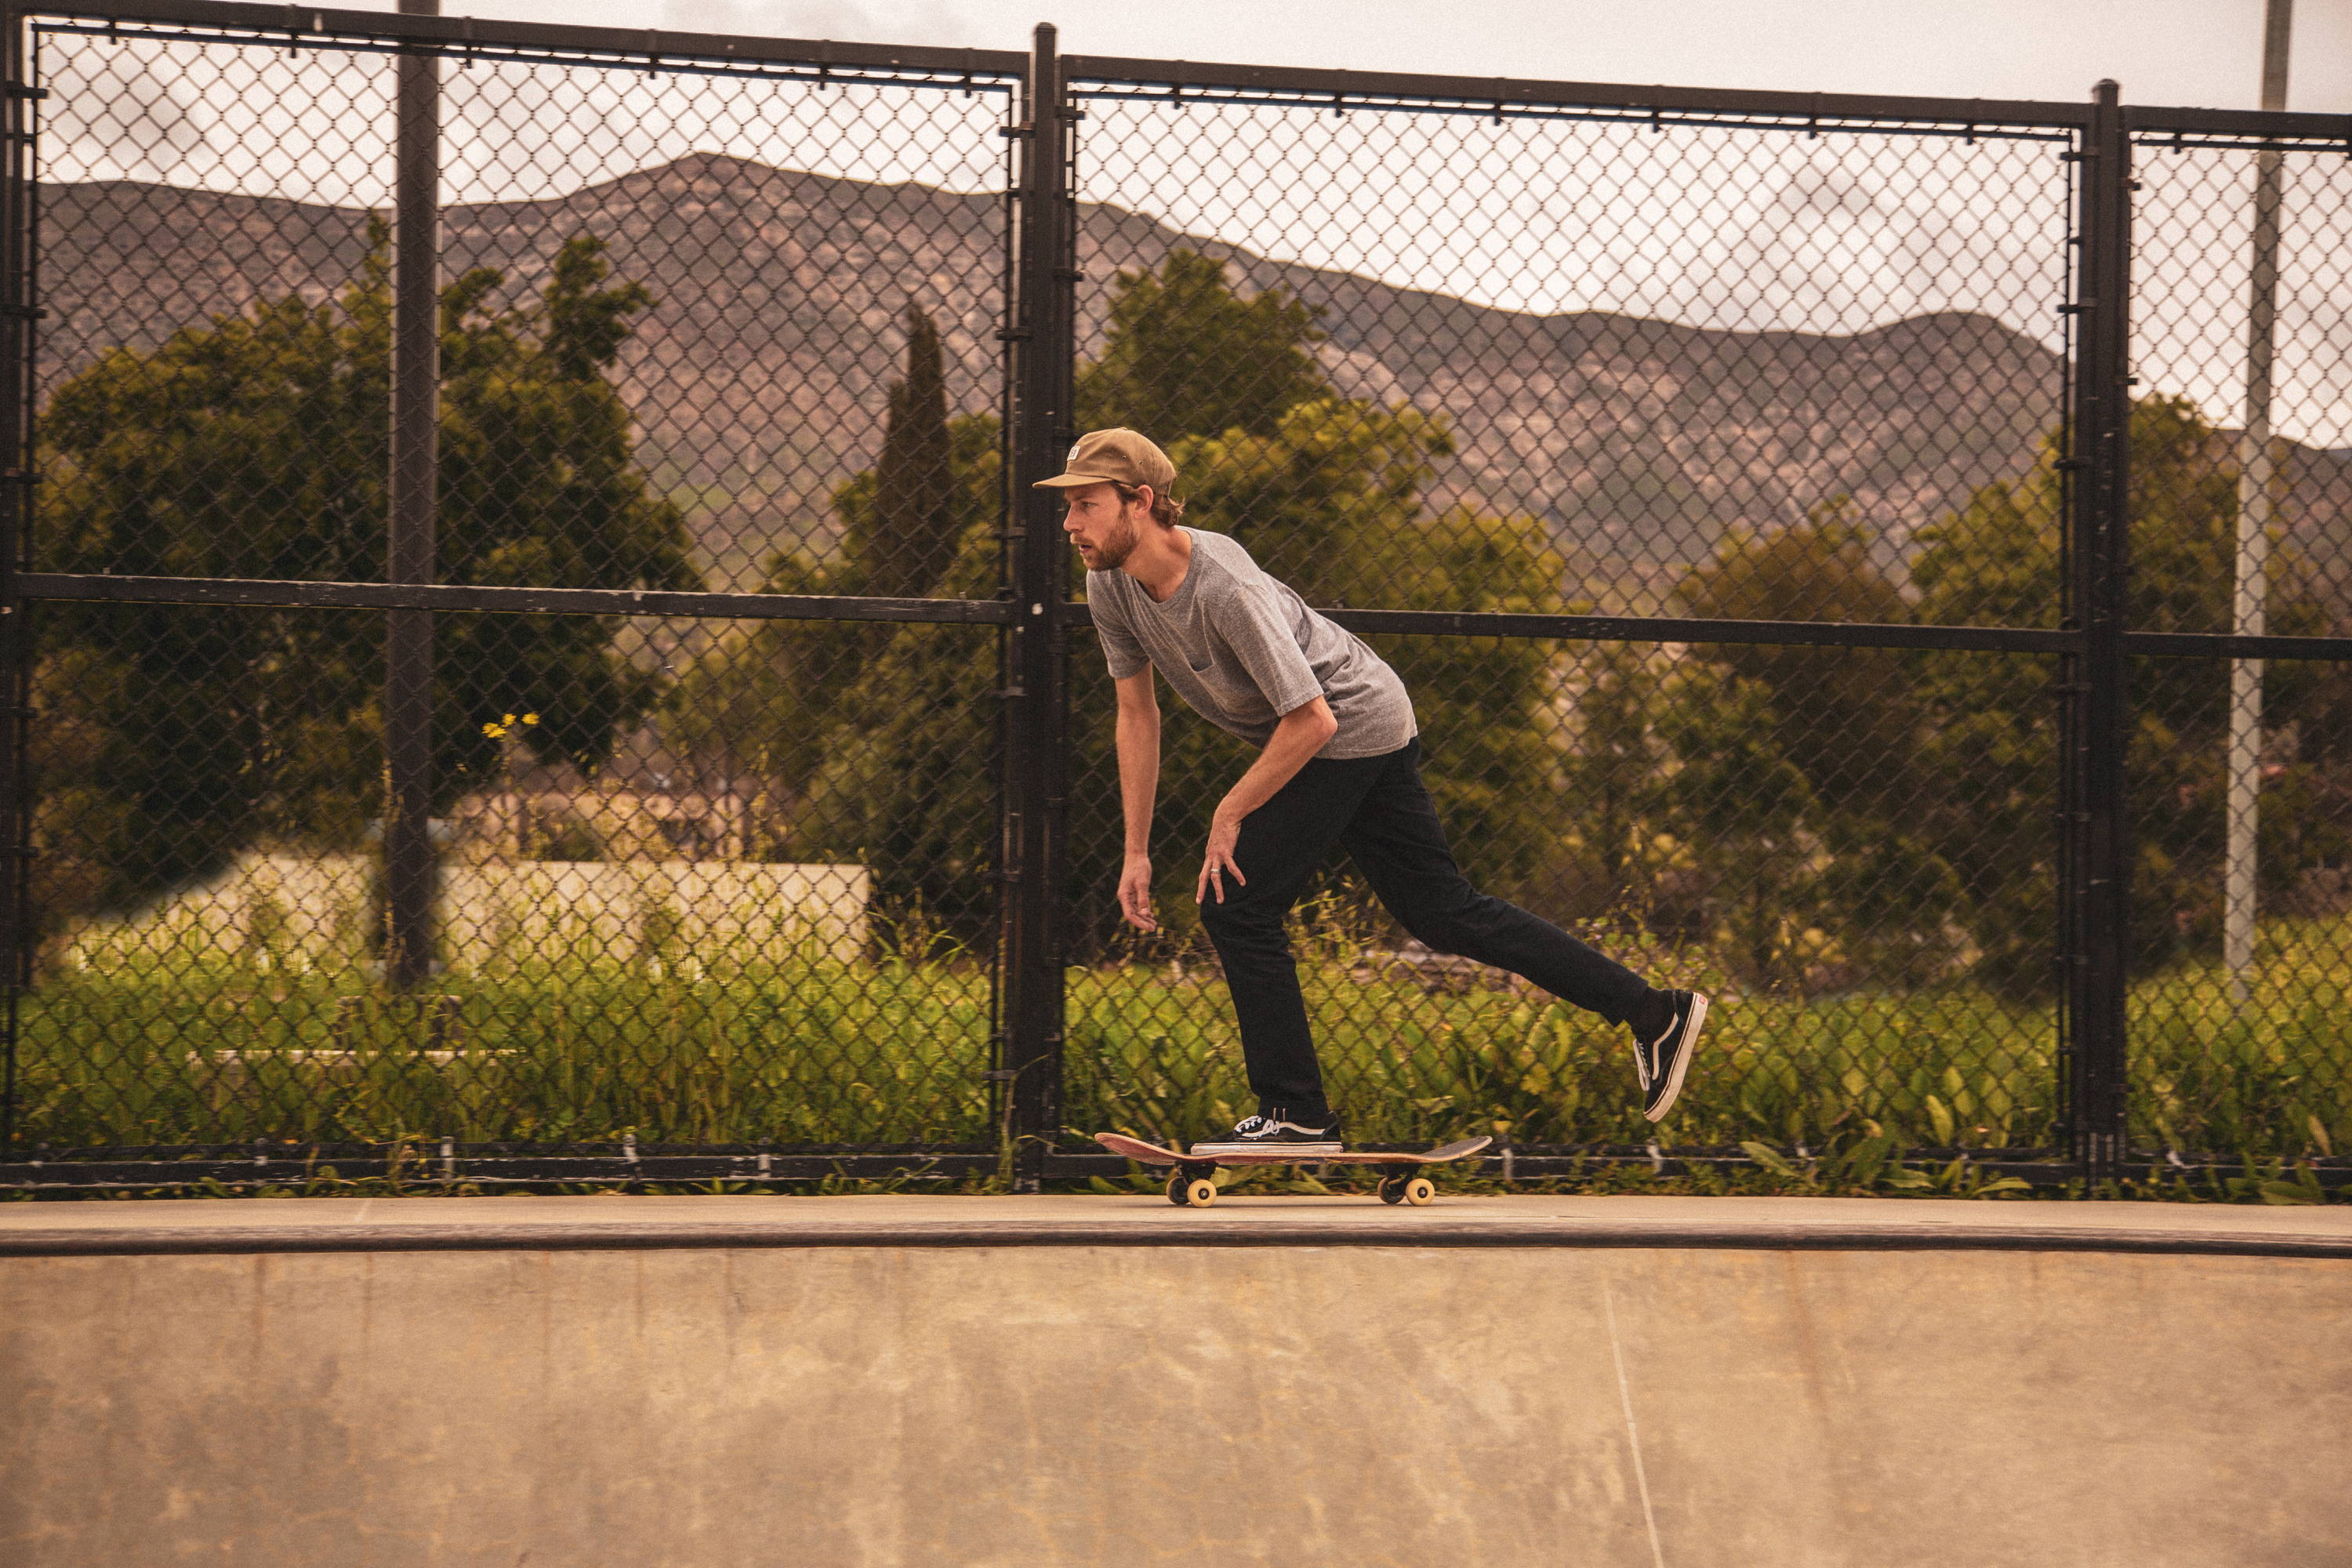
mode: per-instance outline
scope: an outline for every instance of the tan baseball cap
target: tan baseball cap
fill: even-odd
[[[1132,428],[1118,427],[1086,433],[1068,452],[1063,475],[1037,482],[1036,488],[1074,488],[1107,482],[1151,488],[1157,494],[1166,495],[1176,476],[1172,463],[1157,445]]]

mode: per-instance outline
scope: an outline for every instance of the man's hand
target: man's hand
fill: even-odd
[[[1206,901],[1213,889],[1220,904],[1224,900],[1223,877],[1229,873],[1237,886],[1246,886],[1246,879],[1233,858],[1243,814],[1231,812],[1222,805],[1213,816],[1196,894],[1196,901]]]
[[[1324,699],[1319,696],[1283,715],[1259,756],[1219,805],[1213,817],[1202,874],[1196,890],[1196,901],[1206,902],[1213,890],[1217,902],[1224,902],[1224,878],[1229,874],[1237,888],[1247,884],[1234,858],[1241,822],[1284,787],[1337,731],[1338,725]]]
[[[1118,888],[1118,902],[1127,921],[1140,931],[1156,931],[1159,926],[1151,910],[1151,879],[1150,858],[1142,854],[1131,852],[1126,855]]]

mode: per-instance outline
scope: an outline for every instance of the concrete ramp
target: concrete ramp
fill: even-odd
[[[2305,1564],[2352,1562],[2352,1210],[1821,1200],[1456,1198],[1406,1211],[1359,1199],[1234,1199],[1203,1213],[1141,1198],[530,1198],[13,1205],[0,1208],[0,1398],[15,1438],[0,1456],[0,1561],[19,1568],[207,1563],[309,1568],[1194,1564],[1615,1565],[1635,1568]]]

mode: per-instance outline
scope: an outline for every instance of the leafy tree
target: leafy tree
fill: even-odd
[[[1924,761],[1947,787],[1926,818],[1926,834],[1968,889],[1969,921],[1989,974],[2023,990],[2046,983],[2054,949],[2056,660],[2026,656],[1937,653],[1922,657],[1919,689],[1933,719]],[[2220,932],[2229,668],[2220,661],[2141,658],[2130,661],[2131,720],[2126,763],[2133,840],[2133,926],[2137,963],[2155,965],[2208,946]],[[2128,623],[2140,631],[2226,631],[2230,622],[2237,525],[2236,475],[2215,432],[2184,399],[2148,398],[2134,405],[2128,518],[2133,545]],[[2027,476],[1980,489],[1953,519],[1923,535],[1927,546],[1915,570],[1922,619],[1943,624],[2059,622],[2060,447],[2054,437]],[[2294,804],[2314,786],[2312,764],[2294,760],[2265,778],[2260,876],[2265,897],[2286,891],[2305,867],[2345,852],[2338,836],[2299,829]],[[2335,700],[2341,678],[2313,666],[2274,661],[2265,669],[2265,725],[2276,731],[2307,722]],[[2292,552],[2273,549],[2269,622],[2283,636],[2323,632],[2326,612]]]
[[[1693,879],[1697,925],[1749,983],[1767,988],[1801,982],[1806,957],[1802,941],[1812,925],[1822,803],[1809,778],[1779,743],[1782,729],[1769,687],[1704,660],[1690,660],[1667,680],[1661,694],[1657,730],[1675,758],[1660,789],[1663,820],[1698,874]]]
[[[1948,977],[1965,953],[1964,887],[1956,869],[1929,837],[1917,831],[1906,813],[1830,809],[1819,820],[1822,857],[1812,882],[1817,923],[1836,940],[1837,955],[1855,977],[1895,988],[1916,988]]]
[[[896,930],[901,946],[919,949],[934,939],[976,945],[984,942],[997,903],[988,877],[996,843],[996,635],[966,626],[914,626],[887,629],[880,651],[836,672],[839,690],[824,712],[821,752],[787,814],[777,822],[773,853],[784,860],[860,862],[872,869],[877,912]],[[955,513],[960,521],[959,547],[935,588],[955,597],[988,598],[996,591],[999,449],[992,418],[957,420]]]
[[[1647,917],[1653,910],[1655,873],[1660,869],[1660,777],[1665,757],[1655,726],[1664,677],[1655,653],[1639,645],[1603,642],[1583,657],[1570,689],[1571,733],[1559,763],[1561,815],[1570,828],[1570,865],[1587,867],[1599,884],[1586,901],[1591,912]]]
[[[1146,432],[1166,449],[1186,437],[1218,437],[1234,430],[1248,436],[1271,436],[1289,410],[1328,392],[1311,347],[1324,336],[1312,323],[1319,311],[1275,289],[1244,300],[1227,284],[1224,263],[1180,247],[1168,253],[1159,271],[1120,271],[1104,353],[1078,374],[1076,407],[1080,429],[1125,425]]]
[[[1766,704],[1715,702],[1716,721],[1768,725],[1770,749],[1801,771],[1812,801],[1804,822],[1816,851],[1790,894],[1837,944],[1820,955],[1881,984],[1915,984],[1937,977],[1953,960],[1958,883],[1953,870],[1908,825],[1937,789],[1919,765],[1922,722],[1911,657],[1896,650],[1708,644],[1693,654],[1761,689]],[[1911,605],[1869,559],[1866,537],[1843,496],[1815,510],[1804,525],[1766,532],[1733,530],[1713,560],[1685,579],[1679,595],[1695,614],[1723,618],[1904,624],[1915,618]],[[1748,879],[1750,834],[1724,842],[1692,842],[1684,852],[1710,881]],[[1752,936],[1743,943],[1752,973],[1763,955]],[[1761,738],[1725,738],[1729,744],[1753,747]],[[1678,777],[1676,795],[1692,786]]]
[[[1919,719],[1907,658],[1898,650],[1769,645],[1707,645],[1702,655],[1767,688],[1781,725],[1781,742],[1827,801],[1880,812],[1902,811],[1920,787],[1913,763]],[[1867,537],[1842,496],[1814,510],[1805,525],[1761,532],[1735,528],[1709,563],[1688,575],[1678,594],[1691,614],[1709,617],[1791,622],[1908,623],[1914,613],[1898,588],[1870,563]]]
[[[994,844],[994,646],[988,635],[961,627],[777,621],[761,623],[722,640],[681,679],[671,702],[671,740],[689,753],[720,757],[732,776],[752,782],[758,822],[752,855],[789,861],[851,861],[872,868],[877,911],[906,931],[923,930],[968,942],[982,941],[992,903],[985,875]],[[999,423],[993,416],[948,416],[939,334],[928,315],[908,308],[906,375],[888,388],[884,446],[877,464],[835,490],[843,548],[831,561],[781,552],[771,563],[765,590],[775,593],[987,598],[996,594],[1002,487]]]
[[[58,741],[47,757],[40,829],[55,863],[44,892],[53,914],[121,905],[220,866],[249,844],[280,835],[350,843],[381,809],[382,617],[348,613],[92,605],[58,610],[44,619],[38,685]],[[40,531],[59,567],[77,572],[352,580],[380,576],[384,560],[391,321],[387,234],[380,223],[361,271],[331,302],[288,295],[177,332],[154,351],[114,350],[58,388],[45,415]],[[636,283],[611,285],[601,241],[581,236],[563,246],[537,302],[496,308],[502,274],[480,268],[443,290],[440,534],[445,581],[530,585],[698,587],[680,513],[649,490],[634,463],[628,412],[604,374],[649,295]],[[617,621],[587,617],[441,616],[436,623],[435,764],[438,807],[496,771],[501,752],[481,725],[511,711],[542,715],[521,737],[538,755],[593,770],[656,696],[654,681],[614,648]]]
[[[910,304],[906,312],[908,337],[905,378],[888,387],[885,443],[877,464],[845,485],[835,500],[845,529],[846,560],[823,591],[893,597],[924,596],[933,593],[957,552],[959,524],[971,519],[960,510],[957,482],[957,435],[949,417],[940,336],[929,316]],[[982,434],[993,438],[996,422],[988,416],[961,421],[967,448]],[[974,471],[967,450],[963,473]]]
[[[884,444],[878,461],[837,489],[833,505],[842,526],[840,550],[830,558],[781,550],[769,562],[761,591],[777,594],[921,597],[936,594],[950,578],[970,585],[970,596],[992,596],[992,556],[984,584],[965,558],[965,544],[996,517],[1001,486],[997,420],[992,416],[949,416],[940,334],[928,313],[908,307],[905,377],[887,387]],[[872,623],[768,621],[731,631],[686,673],[670,699],[669,738],[679,749],[755,785],[755,814],[765,825],[754,855],[783,855],[786,826],[819,768],[836,750],[834,728],[849,710],[862,671],[899,638],[928,647],[920,630]]]
[[[1957,872],[1964,891],[1963,916],[1979,952],[1976,973],[2011,994],[2032,994],[2049,984],[2055,955],[2058,789],[2055,740],[2057,660],[2042,656],[1939,651],[1920,656],[1917,691],[1929,717],[1920,758],[1928,774],[1942,783],[1921,814],[1927,837]],[[1981,487],[1956,516],[1921,534],[1925,548],[1913,567],[1920,620],[1944,624],[2057,625],[2060,518],[2054,437],[2034,471],[2021,480]]]

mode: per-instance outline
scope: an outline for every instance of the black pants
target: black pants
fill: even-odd
[[[1651,989],[1639,976],[1540,918],[1473,888],[1456,866],[1419,770],[1418,739],[1394,752],[1361,760],[1311,760],[1279,792],[1242,822],[1234,858],[1248,882],[1227,879],[1222,903],[1213,889],[1202,906],[1202,923],[1223,963],[1236,1011],[1250,1083],[1263,1113],[1279,1108],[1310,1126],[1329,1111],[1284,921],[1309,876],[1335,845],[1343,846],[1383,904],[1410,934],[1432,949],[1516,973],[1577,1005],[1622,1024],[1637,1009]]]

